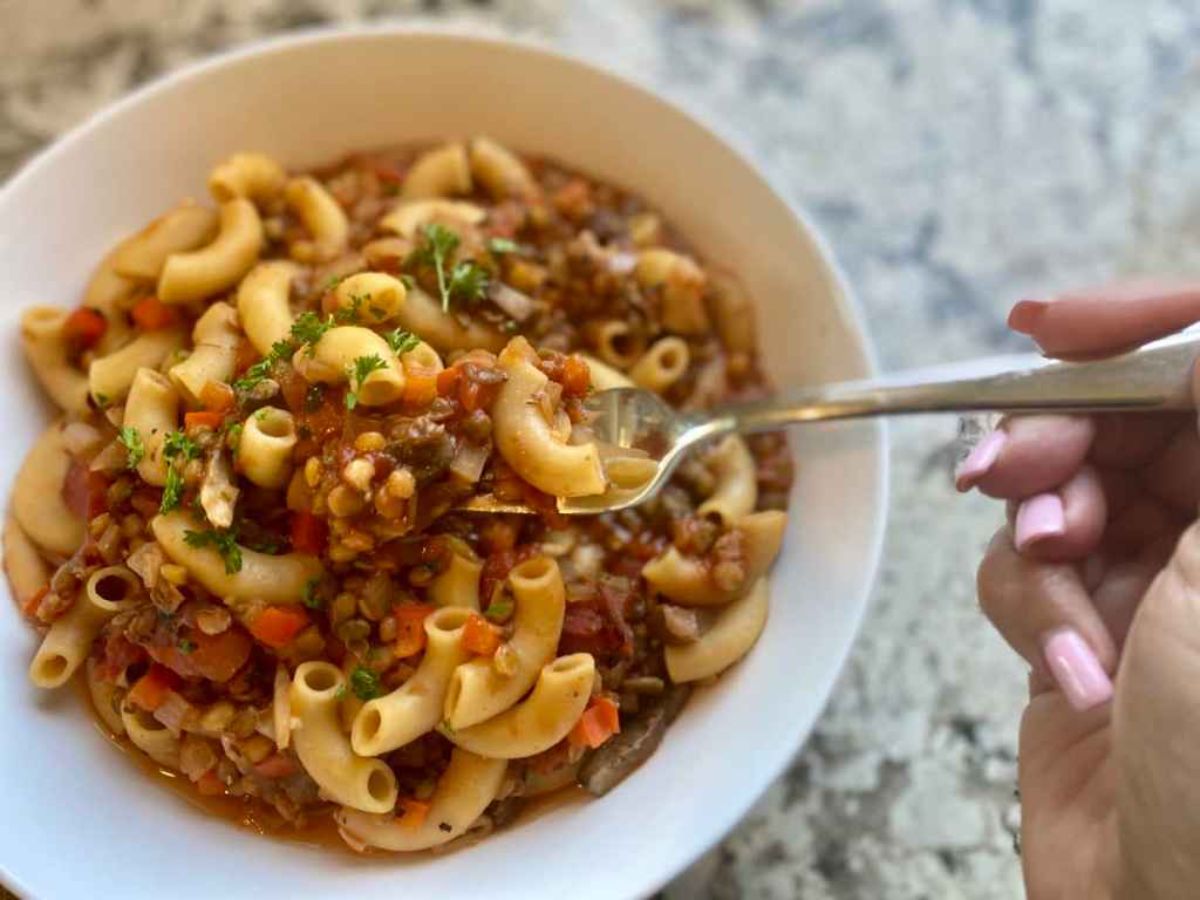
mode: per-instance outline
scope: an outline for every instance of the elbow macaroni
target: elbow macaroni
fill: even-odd
[[[223,203],[239,198],[260,202],[272,200],[282,193],[287,180],[286,172],[280,164],[271,157],[261,153],[235,153],[216,167],[210,175],[208,185],[211,194],[216,201]]]
[[[329,329],[311,348],[298,349],[293,358],[293,364],[303,377],[310,381],[332,384],[348,383],[356,391],[359,403],[364,406],[382,406],[399,400],[403,394],[405,381],[403,368],[385,339],[369,329],[357,326],[340,326]],[[384,363],[383,367],[370,372],[361,383],[354,381],[353,374],[356,359],[376,357]]]
[[[465,148],[461,143],[452,142],[426,152],[417,159],[406,175],[401,192],[402,201],[469,193],[472,186],[470,169]]]
[[[154,369],[140,368],[135,374],[125,406],[124,425],[135,430],[142,440],[145,453],[137,468],[140,477],[148,484],[160,486],[166,484],[167,462],[163,454],[164,440],[167,434],[175,429],[178,421],[179,395],[169,380]]]
[[[14,515],[10,513],[5,520],[3,535],[3,548],[4,568],[18,605],[23,608],[35,598],[41,590],[47,586],[50,573],[36,546],[21,528]]]
[[[446,607],[427,615],[423,626],[427,639],[425,654],[420,665],[402,686],[383,697],[369,700],[358,713],[353,722],[351,740],[354,751],[362,756],[378,756],[403,746],[432,730],[441,721],[445,696],[454,670],[471,656],[462,643],[463,631],[471,612],[465,607]]]
[[[283,487],[290,479],[292,468],[292,453],[297,441],[295,422],[291,413],[274,407],[264,407],[250,416],[244,424],[237,450],[237,469],[251,481],[261,487],[275,489]]]
[[[724,524],[729,524],[753,512],[758,498],[756,466],[744,439],[732,434],[711,450],[706,460],[716,480],[716,486],[711,494],[696,510],[700,516],[717,515]]]
[[[487,214],[481,207],[469,202],[439,199],[402,202],[378,223],[381,229],[393,232],[406,239],[415,239],[422,227],[436,222],[445,224],[456,229],[469,228],[482,224]]]
[[[661,394],[682,377],[688,367],[690,355],[686,342],[679,337],[664,337],[651,346],[646,352],[629,370],[629,376],[639,387]]]
[[[477,658],[456,668],[447,692],[444,715],[447,724],[454,730],[464,729],[497,715],[515,704],[535,682],[542,667],[554,658],[565,613],[565,588],[557,562],[547,557],[536,557],[517,566],[510,572],[508,582],[516,600],[512,636],[504,646],[512,662],[509,673],[501,676],[488,658]]]
[[[500,355],[499,362],[508,377],[500,391],[493,408],[493,428],[497,449],[509,465],[523,478],[542,491],[559,497],[578,497],[604,493],[606,482],[597,447],[593,443],[571,445],[557,436],[538,408],[534,395],[545,388],[548,378],[533,363],[533,351],[523,339],[515,339]]]
[[[634,275],[643,288],[662,290],[662,322],[667,329],[682,334],[702,334],[709,329],[709,321],[704,302],[706,280],[703,270],[689,257],[660,247],[639,252]]]
[[[27,455],[17,475],[12,494],[11,511],[23,531],[37,545],[52,556],[65,557],[72,555],[82,543],[84,535],[84,522],[66,505],[62,495],[62,488],[72,463],[62,438],[62,422],[55,422],[46,429]]]
[[[127,394],[138,370],[144,368],[156,369],[174,352],[183,347],[184,335],[179,329],[173,328],[143,333],[119,349],[93,361],[88,370],[89,394],[101,408],[120,402]]]
[[[290,691],[290,703],[294,721],[291,738],[298,756],[309,774],[328,798],[354,810],[377,814],[391,811],[397,799],[397,787],[394,773],[385,762],[355,755],[348,738],[342,733],[338,711],[340,692],[346,688],[345,676],[334,666],[326,662],[306,662],[297,667]]]
[[[121,277],[143,281],[156,281],[170,255],[193,250],[211,241],[217,230],[218,216],[214,210],[191,203],[185,203],[153,221],[138,233],[122,242],[112,257],[112,268]]]
[[[480,609],[479,583],[484,563],[467,544],[459,539],[450,537],[451,549],[451,557],[446,569],[433,578],[428,589],[428,598],[436,607],[462,607],[473,610]]]
[[[88,380],[86,375],[71,363],[69,350],[62,330],[69,314],[65,309],[38,306],[26,310],[21,319],[21,337],[24,353],[29,364],[42,387],[56,405],[65,412],[84,413],[88,407]]]
[[[494,330],[475,321],[465,325],[456,318],[444,312],[437,301],[419,288],[414,287],[407,291],[406,300],[396,314],[396,318],[401,326],[422,338],[440,353],[481,348],[496,352],[505,345],[505,338]]]
[[[241,326],[254,348],[263,356],[269,354],[276,342],[288,339],[294,319],[289,302],[291,286],[301,268],[294,263],[283,260],[273,260],[257,264],[241,282],[237,294],[237,311]]]
[[[696,681],[717,675],[746,655],[762,633],[767,619],[769,591],[767,578],[759,578],[745,594],[721,609],[711,627],[694,642],[681,645],[667,645],[663,650],[668,673],[674,682],[681,683]]]
[[[354,310],[358,321],[368,324],[378,324],[394,318],[399,314],[405,303],[407,291],[403,282],[393,276],[379,272],[365,272],[349,276],[338,283],[333,292],[334,303],[339,310]]]
[[[520,703],[486,721],[465,729],[444,731],[446,737],[457,746],[488,758],[513,759],[529,757],[545,751],[565,738],[583,713],[590,699],[596,672],[593,657],[585,652],[559,658],[544,666],[530,695]]]
[[[345,213],[337,201],[321,183],[308,175],[290,180],[285,189],[285,198],[302,222],[312,239],[305,247],[303,254],[319,261],[329,260],[339,255],[346,247],[349,235],[349,223]]]
[[[171,254],[167,259],[158,280],[157,298],[167,304],[181,304],[203,299],[231,288],[257,263],[264,241],[262,223],[254,204],[242,197],[222,203],[218,233],[211,243],[191,252]]]
[[[537,186],[527,168],[518,157],[501,145],[487,138],[476,138],[470,145],[470,168],[473,178],[480,183],[491,196],[497,199],[513,197],[531,198],[537,194]]]
[[[232,380],[241,333],[236,312],[227,303],[215,303],[197,320],[192,333],[194,350],[187,358],[170,369],[168,375],[191,407],[201,406],[200,393],[208,383],[225,383]]]

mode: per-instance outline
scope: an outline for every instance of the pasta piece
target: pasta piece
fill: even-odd
[[[232,380],[236,364],[237,349],[242,337],[236,312],[228,303],[219,302],[211,305],[196,322],[192,334],[194,349],[188,357],[170,369],[168,375],[188,404],[194,408],[203,405],[199,395],[208,383],[226,383]]]
[[[457,748],[452,753],[449,765],[439,780],[422,824],[413,827],[391,816],[368,815],[351,809],[341,809],[335,816],[340,835],[352,847],[360,851],[370,847],[396,852],[416,852],[444,844],[461,836],[475,823],[499,793],[507,768],[506,760],[487,759]]]
[[[438,607],[463,607],[475,610],[480,609],[479,581],[483,566],[483,562],[466,542],[452,536],[447,536],[452,548],[451,557],[446,569],[433,578],[428,587],[427,594],[430,601]]]
[[[258,259],[264,240],[262,224],[254,204],[242,197],[224,202],[220,210],[220,225],[215,239],[207,245],[191,252],[173,254],[168,257],[158,281],[157,296],[163,303],[180,304],[204,299],[232,288],[253,266]]]
[[[538,193],[537,185],[524,163],[513,153],[501,145],[487,138],[477,138],[470,143],[470,166],[471,174],[495,200],[511,198],[529,199]]]
[[[120,349],[94,360],[88,368],[88,382],[90,395],[99,407],[104,408],[120,402],[127,394],[138,370],[142,368],[158,369],[169,355],[184,345],[184,334],[180,329],[172,328],[143,333]]]
[[[456,668],[447,692],[444,718],[451,728],[458,730],[475,725],[513,706],[534,684],[542,667],[554,658],[565,613],[565,588],[557,563],[544,555],[522,563],[509,572],[508,583],[516,600],[512,636],[504,646],[504,653],[511,664],[508,674],[500,675],[489,658],[474,659]]]
[[[407,293],[404,283],[394,276],[379,272],[365,272],[349,276],[338,283],[333,292],[335,307],[340,310],[353,310],[356,321],[368,324],[378,324],[395,318],[404,305]]]
[[[416,286],[407,291],[406,300],[396,315],[396,319],[403,328],[419,336],[442,354],[457,350],[468,350],[480,348],[495,352],[501,349],[505,342],[504,336],[472,319],[468,324],[464,324],[455,317],[446,313],[435,299]]]
[[[95,349],[97,353],[107,354],[127,343],[133,331],[123,311],[132,303],[137,287],[137,283],[118,274],[113,267],[113,260],[121,247],[119,243],[116,248],[109,252],[93,272],[84,290],[81,305],[100,311],[106,319],[107,327]]]
[[[413,349],[403,353],[400,358],[406,377],[421,376],[427,377],[434,376],[443,371],[444,367],[440,355],[428,344],[421,340]]]
[[[70,311],[54,307],[36,306],[26,310],[21,316],[21,341],[25,356],[39,382],[52,401],[65,412],[84,413],[88,408],[88,377],[71,362],[69,348],[64,337],[64,325]]]
[[[163,454],[165,436],[178,426],[179,394],[167,378],[153,369],[139,368],[135,374],[125,406],[124,425],[135,430],[141,439],[145,453],[137,468],[140,477],[148,484],[162,487],[166,482],[167,462]]]
[[[591,387],[596,391],[600,391],[618,388],[631,388],[636,386],[632,379],[617,369],[588,354],[580,354],[588,366],[589,370]]]
[[[320,182],[308,175],[289,180],[284,192],[286,201],[295,212],[311,237],[311,261],[326,261],[336,257],[346,249],[349,237],[349,220],[337,201]]]
[[[195,547],[187,543],[186,537],[188,530],[199,531],[205,527],[196,522],[185,512],[177,510],[156,517],[150,522],[151,530],[163,550],[172,561],[183,566],[196,581],[216,596],[225,599],[256,600],[264,604],[301,603],[306,583],[323,574],[323,567],[315,556],[295,552],[281,555],[268,555],[240,546],[241,566],[237,572],[228,572],[222,555],[211,546]]]
[[[452,142],[426,152],[419,157],[406,174],[400,195],[403,200],[410,200],[470,193],[472,187],[470,170],[466,150],[462,143]]]
[[[235,153],[214,168],[209,177],[208,185],[210,193],[217,202],[224,203],[237,198],[244,198],[261,203],[275,198],[282,192],[287,180],[286,172],[278,162],[268,155],[253,152]]]
[[[755,462],[744,440],[736,435],[730,435],[721,441],[706,457],[706,461],[716,480],[716,486],[712,493],[699,507],[697,511],[700,516],[717,515],[726,526],[753,512],[757,503],[757,475]]]
[[[762,633],[767,619],[769,590],[767,578],[759,578],[745,594],[722,609],[711,627],[692,643],[664,646],[664,657],[668,673],[672,681],[678,684],[712,677],[724,671],[747,654]]]
[[[48,427],[29,451],[16,477],[11,500],[11,512],[25,534],[45,552],[67,558],[81,545],[84,535],[84,523],[63,501],[63,486],[72,462],[63,442],[61,422],[55,422]]]
[[[598,323],[591,323],[583,329],[596,349],[596,354],[601,361],[620,370],[626,370],[638,359],[644,350],[644,341],[633,330],[629,324],[616,320],[610,320]]]
[[[360,405],[367,406],[381,406],[397,401],[402,397],[405,380],[402,366],[385,339],[369,329],[357,326],[340,326],[329,329],[314,345],[297,350],[293,358],[293,364],[300,375],[311,382],[340,384],[352,381],[351,388],[355,390]],[[384,366],[370,372],[360,383],[354,378],[355,360],[376,356]]]
[[[757,349],[756,321],[754,304],[733,278],[719,274],[713,278],[714,294],[713,309],[717,332],[724,347],[728,352],[752,355]]]
[[[123,566],[110,566],[96,570],[90,575],[82,591],[69,611],[51,625],[29,667],[29,678],[36,686],[47,689],[60,687],[68,681],[87,657],[94,640],[104,624],[125,606],[125,601],[141,589],[141,583],[133,573]]]
[[[444,730],[444,735],[457,746],[488,758],[513,759],[529,757],[547,750],[565,738],[583,713],[591,696],[596,673],[593,657],[585,652],[557,658],[542,668],[531,694],[520,703],[484,722],[461,730]]]
[[[378,756],[403,746],[432,730],[442,718],[443,706],[450,679],[455,669],[470,657],[462,642],[463,629],[472,612],[464,607],[447,607],[436,611],[425,618],[424,625],[427,642],[424,656],[416,671],[399,688],[384,696],[368,701],[355,717],[351,733],[351,741],[354,751],[361,756]]]
[[[508,376],[500,390],[493,407],[493,430],[497,450],[517,474],[544,492],[561,497],[575,497],[602,494],[607,483],[595,443],[570,444],[553,430],[539,408],[536,397],[546,386],[549,379],[533,364],[537,357],[525,338],[515,338],[500,355],[499,364]]]
[[[296,670],[290,692],[290,702],[294,720],[291,738],[298,756],[305,769],[328,798],[353,809],[371,813],[383,813],[392,811],[398,796],[395,775],[385,762],[356,755],[341,728],[338,711],[340,693],[345,691],[346,679],[340,670],[329,662],[312,661],[301,664]]]
[[[487,214],[484,209],[470,202],[439,199],[428,199],[401,203],[379,221],[379,229],[393,232],[410,240],[417,237],[419,229],[429,224],[440,223],[457,230],[476,226],[483,222]]]
[[[173,210],[155,219],[141,231],[121,243],[115,251],[111,259],[113,270],[120,276],[134,280],[149,281],[157,280],[168,257],[173,254],[190,251],[211,241],[217,230],[218,218],[216,211],[186,201]]]
[[[686,371],[690,358],[690,354],[687,343],[681,338],[670,336],[662,338],[653,344],[646,352],[629,370],[629,376],[639,387],[661,394],[677,381]]]
[[[668,330],[683,334],[703,334],[710,328],[704,301],[706,278],[703,271],[690,257],[662,248],[652,248],[639,253],[635,269],[635,277],[642,288],[662,288],[662,323]]]
[[[178,772],[180,763],[180,740],[150,713],[135,706],[126,700],[121,709],[121,718],[125,734],[134,745],[162,767]]]
[[[50,574],[48,566],[34,544],[20,526],[15,517],[10,513],[5,520],[3,536],[4,569],[18,606],[23,608],[47,586]]]
[[[748,585],[765,575],[780,550],[787,516],[784,512],[771,510],[745,515],[732,526],[740,532],[743,543],[745,576],[741,584],[729,591],[714,584],[706,565],[700,558],[682,555],[673,545],[663,554],[649,561],[643,566],[642,575],[653,589],[677,603],[688,606],[714,606],[729,603]]]
[[[119,736],[126,734],[121,712],[121,706],[125,692],[112,683],[100,678],[97,673],[97,662],[95,657],[89,656],[85,664],[85,675],[89,696],[96,713],[112,735]]]
[[[297,441],[297,436],[294,418],[290,412],[274,407],[264,407],[248,417],[241,432],[236,459],[238,470],[252,482],[264,488],[277,489],[283,487],[289,480],[292,470],[292,453]]]
[[[261,356],[268,356],[276,342],[288,339],[294,319],[289,302],[291,284],[301,268],[294,263],[282,260],[272,260],[257,264],[242,280],[237,293],[237,311],[241,326],[251,343]]]

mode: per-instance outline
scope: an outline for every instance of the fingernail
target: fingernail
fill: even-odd
[[[1043,654],[1048,668],[1069,702],[1076,710],[1083,711],[1107,702],[1113,695],[1113,684],[1089,645],[1074,629],[1067,628],[1050,633],[1043,643]]]
[[[1015,546],[1018,551],[1022,551],[1038,541],[1043,539],[1062,535],[1065,530],[1065,514],[1061,498],[1055,493],[1046,493],[1024,500],[1016,513],[1015,528]]]
[[[1030,335],[1049,306],[1049,302],[1044,300],[1024,299],[1017,302],[1009,313],[1007,324],[1009,328],[1023,334]]]
[[[978,443],[958,467],[955,474],[956,489],[963,493],[972,488],[990,469],[995,463],[1008,437],[1004,431],[998,430],[991,432]]]

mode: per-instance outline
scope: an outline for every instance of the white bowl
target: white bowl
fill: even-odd
[[[847,288],[815,229],[773,191],[750,163],[697,121],[635,85],[579,62],[527,46],[437,33],[367,31],[312,34],[261,45],[184,70],[139,92],[85,123],[30,164],[0,193],[0,272],[6,295],[0,318],[3,371],[11,388],[0,438],[5,490],[48,413],[21,358],[16,337],[20,309],[33,303],[75,304],[90,268],[114,241],[184,195],[203,196],[206,173],[215,160],[238,149],[263,149],[295,167],[329,161],[350,150],[454,134],[485,133],[521,149],[549,155],[642,193],[680,227],[706,258],[733,267],[757,300],[768,367],[780,385],[868,375],[870,353]],[[560,804],[460,852],[430,857],[368,860],[255,836],[196,811],[148,778],[105,741],[75,693],[49,697],[29,686],[25,673],[35,639],[12,609],[0,616],[0,771],[5,771],[0,877],[26,896],[70,898],[110,891],[125,897],[394,897],[623,898],[651,893],[730,830],[799,749],[830,692],[864,611],[877,560],[886,506],[886,462],[882,428],[859,423],[794,433],[798,471],[784,551],[775,571],[770,622],[754,652],[712,688],[698,692],[650,761],[604,799]]]

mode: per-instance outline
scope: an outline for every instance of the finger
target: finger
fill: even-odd
[[[1094,417],[1095,430],[1090,457],[1096,464],[1126,469],[1144,465],[1158,453],[1179,430],[1186,427],[1194,427],[1195,415],[1190,413],[1166,413],[1162,414],[1102,414]]]
[[[1022,300],[1013,307],[1008,319],[1009,328],[1032,337],[1048,356],[1073,357],[1114,354],[1179,330],[1200,319],[1200,283],[1145,280],[1129,282],[1062,294],[1047,300]]]
[[[1059,415],[1014,417],[1004,420],[996,431],[980,442],[956,472],[956,487],[962,492],[977,486],[986,495],[1006,499],[1020,499],[1059,487],[1076,472],[1087,455],[1094,433],[1094,423],[1090,417]]]
[[[995,535],[977,575],[980,607],[1007,642],[1042,676],[1052,678],[1075,708],[1084,709],[1106,702],[1112,696],[1112,683],[1108,673],[1115,670],[1117,655],[1115,646],[1081,582],[1077,568],[1063,563],[1046,563],[1022,557],[1013,546],[1006,529]]]
[[[1031,559],[1053,562],[1082,560],[1096,549],[1104,533],[1107,518],[1105,494],[1100,477],[1092,466],[1086,464],[1057,491],[1042,493],[1010,505],[1013,542],[1018,552]]]
[[[1195,515],[1200,497],[1200,435],[1193,426],[1178,430],[1156,457],[1151,465],[1147,466],[1143,475],[1143,482],[1147,491],[1177,511]]]
[[[1158,540],[1164,535],[1177,534],[1179,529],[1179,519],[1178,514],[1156,498],[1143,494],[1131,502],[1118,514],[1110,518],[1103,535],[1102,542],[1104,554],[1112,560],[1138,558],[1149,544]]]

